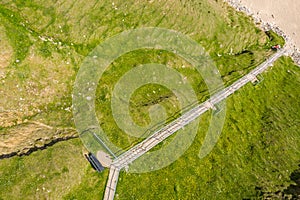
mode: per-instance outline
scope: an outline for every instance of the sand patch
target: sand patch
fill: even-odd
[[[299,12],[300,8],[300,0],[288,0],[282,1],[276,0],[278,1],[270,0],[241,0],[241,4],[248,8],[254,13],[259,16],[262,20],[267,22],[276,24],[280,28],[291,38],[292,38],[298,49],[300,49],[300,16]]]

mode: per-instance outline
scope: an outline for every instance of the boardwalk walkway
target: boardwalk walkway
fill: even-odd
[[[182,115],[182,116],[172,122],[161,129],[155,132],[150,136],[140,143],[130,149],[126,152],[122,154],[113,161],[111,165],[109,176],[104,196],[104,200],[113,200],[115,191],[116,189],[119,172],[122,168],[126,167],[135,160],[147,152],[158,144],[195,119],[210,109],[214,109],[214,105],[222,101],[248,83],[257,80],[256,76],[260,74],[266,70],[270,66],[280,57],[286,53],[287,53],[287,49],[283,48],[249,73],[238,80],[228,87],[219,92],[215,94],[209,99],[203,103],[201,103]]]

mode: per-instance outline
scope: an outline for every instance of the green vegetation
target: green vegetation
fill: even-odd
[[[1,167],[0,174],[0,186],[1,190],[0,195],[0,199],[59,199],[79,182],[87,175],[92,175],[93,173],[90,168],[87,168],[87,164],[81,155],[83,149],[80,139],[70,140],[72,141],[58,143],[54,147],[50,147],[46,150],[32,153],[30,156],[18,157],[17,156],[9,159],[3,159],[0,163]]]
[[[299,90],[294,89],[300,86],[300,75],[299,68],[293,65],[289,58],[281,58],[270,71],[264,74],[264,81],[255,86],[249,84],[229,98],[227,102],[228,114],[226,123],[221,137],[217,145],[211,153],[201,161],[198,157],[199,149],[203,140],[207,125],[208,113],[201,118],[199,132],[193,144],[183,156],[170,166],[158,171],[145,174],[128,174],[122,172],[119,181],[116,199],[240,199],[244,198],[259,199],[262,193],[273,193],[284,190],[291,182],[289,177],[300,162],[300,138],[298,130],[300,119],[298,113],[300,106],[298,99],[300,95]],[[97,199],[103,195],[105,183],[108,175],[108,169],[101,174],[94,172],[82,156],[82,146],[79,139],[59,143],[45,150],[33,153],[29,156],[0,160],[0,197],[4,199],[33,199],[41,197],[56,199],[63,197],[67,199]]]
[[[198,134],[192,146],[182,157],[170,166],[158,171],[144,174],[132,174],[122,173],[118,182],[117,199],[244,199],[258,199],[263,198],[262,193],[270,193],[276,198],[275,192],[282,191],[291,184],[289,176],[298,167],[300,152],[300,138],[298,131],[300,120],[298,113],[300,106],[298,99],[300,95],[299,90],[296,90],[300,83],[298,67],[293,65],[289,58],[282,58],[270,71],[264,74],[264,81],[256,86],[249,84],[229,98],[227,104],[227,113],[226,123],[221,138],[211,154],[202,160],[197,157],[207,127],[208,113],[202,117]],[[78,199],[81,192],[85,191],[87,187],[83,184],[66,197]],[[100,190],[96,190],[89,196],[103,195]]]
[[[70,99],[72,88],[76,73],[84,56],[88,54],[92,49],[106,38],[128,29],[142,27],[155,26],[172,29],[185,33],[203,45],[215,61],[226,84],[244,74],[271,54],[269,47],[277,43],[274,39],[269,39],[267,35],[256,28],[246,16],[236,12],[225,4],[220,2],[194,2],[184,1],[159,3],[155,2],[133,1],[115,1],[113,5],[108,1],[54,1],[46,3],[40,0],[24,1],[17,0],[13,1],[5,0],[0,5],[0,19],[6,29],[6,33],[14,50],[11,65],[4,70],[6,75],[5,84],[0,85],[3,94],[0,98],[3,109],[8,111],[16,107],[22,118],[37,120],[48,123],[47,117],[53,113],[53,120],[58,112],[65,116],[66,121],[72,121],[67,109],[71,102],[63,102],[63,99]],[[180,71],[190,79],[194,79],[193,87],[202,84],[196,92],[205,92],[205,85],[201,82],[201,78],[190,69],[181,69],[182,60],[164,51],[161,56],[154,51],[139,51],[123,57],[116,61],[116,66],[122,66],[122,68],[114,69],[114,73],[121,75],[132,67],[142,63],[153,62],[163,63]],[[108,91],[102,89],[105,84],[99,85],[99,92],[107,94],[113,86],[113,81],[109,80]],[[50,124],[60,124],[60,117],[55,121]],[[124,145],[131,143],[132,139],[126,139]],[[111,130],[114,125],[110,124],[107,129]],[[199,94],[199,100],[203,100],[203,96]],[[99,109],[106,108],[101,104]],[[136,121],[144,121],[139,117]],[[105,111],[100,111],[104,113],[110,113]],[[20,98],[25,99],[20,102]]]
[[[46,132],[55,136],[57,128],[74,128],[71,110],[71,93],[76,74],[84,57],[95,47],[107,38],[128,29],[156,26],[175,30],[186,34],[201,44],[209,53],[221,73],[224,84],[228,85],[262,62],[274,52],[270,51],[271,46],[284,43],[283,39],[272,32],[264,33],[254,26],[249,18],[242,14],[236,12],[221,1],[166,1],[162,2],[150,1],[111,1],[83,0],[72,1],[12,0],[3,0],[0,4],[1,37],[5,33],[14,55],[6,54],[11,63],[5,67],[0,67],[0,141],[6,144],[9,138],[27,144],[36,143],[29,137],[35,129],[41,130],[39,126],[33,128],[28,121],[35,121],[54,127]],[[170,166],[157,172],[137,175],[122,173],[116,199],[227,199],[256,198],[263,193],[274,192],[285,189],[290,183],[289,177],[299,163],[299,136],[296,131],[300,120],[297,114],[300,108],[299,101],[299,69],[293,65],[289,59],[283,57],[271,71],[265,74],[264,81],[255,87],[248,85],[228,100],[228,113],[226,124],[220,140],[212,153],[201,161],[197,156],[207,128],[208,114],[201,117],[201,122],[197,137],[191,148],[177,161]],[[108,171],[98,175],[89,167],[82,155],[82,144],[77,140],[62,142],[44,150],[33,153],[29,156],[8,158],[0,161],[0,199],[62,199],[95,199],[102,196]],[[96,111],[103,128],[116,145],[126,148],[140,140],[122,133],[113,120],[110,105],[112,91],[119,78],[129,70],[141,64],[152,63],[165,64],[183,74],[194,89],[200,102],[208,98],[207,88],[201,77],[189,63],[172,53],[158,50],[138,50],[124,55],[113,62],[101,79],[97,88]],[[149,123],[148,109],[157,102],[166,108],[169,117],[174,115],[179,109],[177,100],[172,92],[166,88],[152,84],[138,89],[131,99],[130,109],[132,118],[139,124],[144,125]],[[8,153],[23,150],[11,143],[11,147],[0,148],[1,153]],[[20,140],[19,132],[26,136],[24,141]],[[0,46],[0,50],[6,51],[6,46]]]
[[[242,14],[235,11],[222,2],[200,1],[202,2],[179,1],[175,2],[117,1],[113,3],[108,1],[50,1],[46,3],[40,0],[26,1],[14,0],[16,1],[5,0],[0,3],[0,19],[4,26],[6,35],[14,52],[13,56],[8,57],[11,61],[9,66],[0,70],[4,75],[1,79],[0,89],[2,93],[0,96],[1,108],[9,118],[0,116],[3,121],[0,126],[6,128],[4,133],[17,139],[17,135],[13,136],[11,127],[22,123],[26,120],[37,121],[59,128],[66,127],[74,127],[70,111],[72,89],[76,74],[82,60],[93,48],[109,37],[128,29],[153,26],[171,29],[184,33],[200,43],[210,54],[219,69],[226,86],[253,68],[271,54],[270,47],[279,41],[278,37],[271,33],[271,37],[254,26],[249,18]],[[206,99],[208,94],[202,79],[188,63],[175,55],[164,51],[160,52],[151,50],[139,50],[125,55],[115,61],[100,82],[97,92],[97,112],[99,120],[103,120],[105,131],[110,135],[110,139],[120,147],[127,147],[138,139],[130,137],[125,137],[112,120],[110,108],[110,93],[118,78],[122,76],[126,71],[137,65],[150,62],[166,64],[186,76],[197,93],[199,101]],[[147,123],[149,119],[146,111],[150,107],[142,105],[152,105],[157,97],[151,96],[148,101],[132,109],[132,115],[138,123]],[[162,99],[161,105],[175,104],[174,95],[163,91],[157,95],[170,96],[171,99]],[[170,116],[177,111],[175,105],[174,109],[168,111]],[[13,147],[3,150],[8,153],[16,149]],[[144,96],[144,91],[140,91],[139,95]],[[111,77],[112,72],[117,76]],[[169,100],[173,103],[165,103]],[[54,131],[50,134],[55,135]]]

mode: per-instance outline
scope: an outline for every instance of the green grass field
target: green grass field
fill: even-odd
[[[60,129],[66,132],[74,130],[73,116],[70,111],[72,103],[71,94],[76,75],[81,63],[86,55],[104,40],[125,30],[150,26],[172,29],[186,34],[204,47],[218,67],[225,85],[228,85],[251,70],[273,53],[270,49],[272,45],[284,43],[283,39],[271,32],[265,33],[256,28],[250,19],[242,13],[238,13],[221,1],[144,1],[88,1],[79,0],[75,1],[3,0],[0,4],[0,50],[4,61],[0,60],[0,153],[21,152],[29,146],[37,146],[43,138],[56,137]],[[290,176],[300,162],[299,149],[300,141],[297,131],[299,124],[299,83],[299,70],[288,58],[282,58],[273,69],[264,74],[264,81],[255,87],[250,84],[228,99],[226,124],[219,142],[210,155],[202,160],[197,157],[208,123],[209,114],[202,116],[197,136],[193,144],[181,158],[170,166],[156,172],[138,175],[121,173],[116,199],[254,199],[268,192],[274,193],[284,189],[291,184]],[[82,156],[84,149],[79,138],[65,142],[61,142],[44,150],[35,152],[28,156],[5,159],[0,160],[0,199],[97,199],[103,196],[108,170],[101,174],[94,172]],[[200,102],[208,97],[207,89],[201,77],[188,62],[171,53],[157,50],[138,50],[119,57],[109,68],[101,79],[97,89],[96,111],[105,131],[116,145],[125,148],[140,140],[123,134],[112,118],[110,103],[113,86],[127,71],[140,64],[153,63],[166,64],[184,75],[195,91]],[[168,89],[155,85],[148,85],[137,90],[131,100],[130,114],[138,124],[145,125],[149,123],[148,109],[157,102],[166,108],[170,117],[179,110],[178,103],[173,93]]]
[[[227,104],[228,111],[225,126],[220,139],[213,151],[205,158],[200,161],[198,154],[207,126],[208,113],[202,116],[198,134],[193,144],[181,158],[171,165],[159,171],[143,174],[129,174],[122,172],[119,181],[116,199],[244,199],[260,199],[261,192],[273,194],[278,191],[282,191],[292,183],[289,177],[300,162],[299,158],[300,138],[298,130],[300,119],[298,113],[300,105],[297,100],[300,94],[296,89],[299,85],[299,68],[291,63],[290,59],[281,58],[272,69],[263,74],[264,81],[255,87],[249,84],[229,98]],[[106,169],[101,175],[92,170],[82,155],[83,148],[80,140],[76,139],[57,144],[45,150],[35,152],[28,156],[5,159],[0,161],[0,198],[5,199],[34,199],[39,198],[61,199],[99,199],[103,194],[108,173]]]

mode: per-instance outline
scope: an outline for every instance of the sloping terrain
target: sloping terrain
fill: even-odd
[[[281,38],[270,37],[253,26],[248,18],[241,14],[235,12],[224,3],[211,1],[192,2],[186,1],[162,1],[158,2],[150,1],[117,1],[113,2],[105,1],[50,1],[46,3],[42,1],[17,1],[3,1],[0,5],[1,34],[3,35],[1,39],[2,56],[0,88],[1,93],[0,98],[0,137],[2,142],[0,146],[0,154],[7,155],[22,154],[35,147],[37,141],[49,141],[53,138],[59,137],[60,130],[70,130],[74,128],[71,111],[71,93],[76,74],[82,60],[95,46],[101,43],[104,39],[128,29],[151,26],[155,26],[177,30],[188,35],[204,46],[216,63],[226,84],[228,84],[248,71],[272,53],[268,50],[272,44],[282,43]],[[206,87],[200,77],[188,68],[182,69],[183,64],[188,65],[181,59],[165,52],[159,55],[154,51],[140,51],[125,55],[115,62],[115,66],[129,66],[120,68],[114,80],[109,76],[104,76],[99,87],[98,94],[110,97],[107,88],[112,88],[116,80],[130,68],[139,64],[153,62],[162,63],[175,68],[188,77],[199,94],[199,100],[203,99],[202,93],[206,91]],[[105,124],[107,131],[116,130],[116,124],[110,118],[105,119],[101,116],[110,115],[109,97],[98,103],[98,116],[101,120],[109,120]],[[139,114],[145,113],[149,106],[160,95],[173,97],[165,91],[150,97],[149,101],[132,110],[137,122],[147,122],[147,116]],[[36,124],[30,121],[41,123],[54,128],[46,130],[47,134],[33,134],[31,129],[42,129]],[[114,140],[118,145],[127,146],[131,144],[134,139],[120,135],[119,139]],[[71,134],[67,131],[62,131],[67,134],[64,138]],[[141,97],[146,91],[140,91]],[[11,140],[16,141],[13,146]],[[27,135],[25,139],[22,135]]]
[[[283,196],[297,199],[299,194],[299,174],[296,170],[300,161],[300,138],[298,129],[300,121],[298,113],[299,109],[299,90],[294,89],[300,86],[300,79],[299,68],[291,63],[290,59],[283,58],[273,68],[264,74],[264,81],[255,87],[250,84],[233,95],[228,101],[228,115],[222,136],[211,154],[201,161],[198,156],[199,151],[207,125],[208,114],[202,117],[198,134],[192,146],[181,158],[171,165],[159,171],[143,174],[130,174],[122,173],[118,185],[116,199],[244,199],[272,199],[282,199]],[[108,174],[108,169],[100,174],[94,171],[82,155],[84,149],[79,139],[58,143],[51,147],[33,153],[28,156],[7,158],[0,161],[0,198],[5,199],[39,199],[43,198],[54,199],[97,199],[103,196],[104,189]]]
[[[59,141],[77,137],[72,114],[71,93],[76,74],[84,57],[95,47],[106,39],[125,30],[141,27],[156,26],[176,30],[188,35],[205,47],[221,73],[225,86],[247,73],[272,53],[270,46],[285,42],[272,32],[265,33],[256,28],[250,19],[244,15],[235,11],[223,2],[210,0],[204,1],[100,1],[96,0],[84,1],[57,0],[53,1],[29,0],[2,0],[0,6],[0,158],[11,157],[0,160],[0,199],[96,199],[102,196],[107,175],[107,170],[102,174],[96,174],[82,156],[83,146],[79,139],[53,144]],[[207,127],[208,115],[202,117],[197,137],[193,145],[184,156],[169,167],[153,173],[137,175],[122,173],[116,199],[227,199],[258,198],[281,195],[284,190],[287,194],[294,189],[290,177],[300,162],[299,148],[300,141],[298,132],[299,122],[299,70],[288,58],[283,58],[266,74],[262,83],[255,87],[249,85],[228,100],[228,115],[225,127],[218,145],[210,155],[201,161],[197,155]],[[136,142],[136,138],[127,136],[119,130],[112,117],[110,105],[111,93],[114,85],[120,77],[135,66],[145,63],[157,63],[166,64],[184,75],[195,90],[200,102],[207,97],[207,89],[200,75],[196,74],[190,64],[173,54],[167,52],[154,50],[140,50],[126,54],[115,61],[101,79],[97,91],[97,115],[107,133],[115,144],[124,148]],[[170,116],[177,111],[178,107],[173,93],[161,87],[150,85],[138,90],[132,98],[131,113],[137,123],[145,124],[149,122],[148,110],[150,106],[158,103],[166,107]],[[30,154],[21,158],[16,155]],[[145,98],[151,91],[156,91]]]

